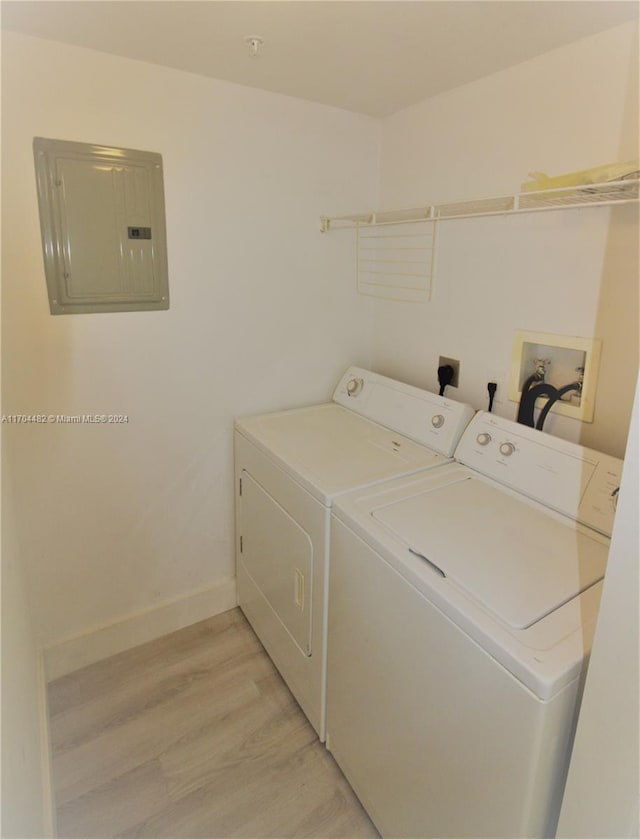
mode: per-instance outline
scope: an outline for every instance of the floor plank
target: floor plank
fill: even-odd
[[[60,678],[49,686],[54,783],[59,839],[106,839],[110,837],[149,837],[153,839],[196,839],[316,837],[351,839],[379,836],[328,751],[324,748],[241,613],[236,609]]]

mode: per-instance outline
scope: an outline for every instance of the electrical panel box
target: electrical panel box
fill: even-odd
[[[156,153],[35,137],[34,150],[45,270],[51,314],[155,310],[169,309],[169,302],[162,158]]]

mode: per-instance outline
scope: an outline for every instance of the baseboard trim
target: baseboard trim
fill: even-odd
[[[43,651],[44,668],[47,681],[51,681],[90,664],[228,610],[235,607],[237,602],[235,578],[229,578],[212,587],[199,590],[136,613],[113,623],[94,628],[87,632],[46,647]]]

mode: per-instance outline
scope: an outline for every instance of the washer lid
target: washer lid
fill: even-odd
[[[602,578],[606,567],[607,547],[571,525],[475,477],[463,479],[375,510],[372,516],[409,547],[439,569],[453,583],[505,623],[516,629],[526,629]]]

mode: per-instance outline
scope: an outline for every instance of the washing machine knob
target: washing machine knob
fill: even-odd
[[[481,446],[485,446],[489,444],[492,438],[490,434],[486,432],[478,433],[476,440]]]
[[[443,415],[437,414],[432,417],[431,422],[434,428],[440,428],[444,425],[445,419]]]
[[[504,442],[500,444],[499,450],[502,455],[506,456],[510,456],[514,453],[515,449],[515,445],[510,442]]]
[[[346,388],[348,396],[356,396],[362,389],[364,384],[363,379],[359,378],[353,378],[347,383]]]

